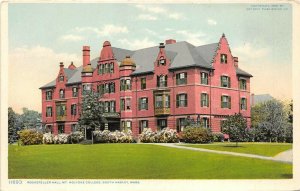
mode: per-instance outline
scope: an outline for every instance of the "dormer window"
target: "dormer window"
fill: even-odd
[[[162,55],[158,61],[158,66],[161,65],[165,65],[166,63],[166,58],[165,60],[163,56]]]
[[[61,98],[61,99],[65,98],[65,91],[62,89],[60,89],[59,94],[59,98]]]
[[[64,76],[61,74],[59,77],[59,82],[63,82],[64,80]]]
[[[227,54],[221,54],[221,61],[220,59],[221,63],[226,64],[227,62]]]

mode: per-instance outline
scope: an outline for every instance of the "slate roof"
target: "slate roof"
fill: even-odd
[[[165,47],[167,58],[171,60],[170,69],[185,68],[185,67],[196,66],[204,68],[211,69],[212,68],[211,64],[215,56],[219,43],[214,43],[201,46],[197,47],[185,41],[175,43],[171,44],[166,44]],[[126,56],[130,56],[136,64],[136,69],[132,75],[135,75],[144,73],[153,72],[154,68],[154,61],[155,61],[159,51],[159,47],[157,46],[136,50],[135,51],[113,47],[112,48],[113,53],[116,60],[120,63]],[[65,68],[65,72],[68,77],[68,81],[67,84],[72,84],[81,83],[81,76],[82,66],[72,70]],[[252,77],[252,75],[244,71],[239,68],[236,69],[237,75]],[[41,87],[41,89],[55,86],[56,80],[54,80],[49,83]],[[96,68],[99,57],[92,59],[91,64],[93,68]]]

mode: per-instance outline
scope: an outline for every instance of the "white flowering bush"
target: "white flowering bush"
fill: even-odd
[[[70,142],[73,143],[78,143],[84,140],[84,134],[80,131],[74,131],[76,132],[72,132],[70,135]]]
[[[130,130],[125,132],[116,131],[112,132],[108,131],[109,130],[106,130],[102,131],[95,131],[93,132],[94,140],[97,143],[132,143],[133,141],[132,133]]]
[[[53,144],[54,140],[52,139],[54,138],[53,134],[49,133],[45,133],[44,135],[43,133],[43,144]]]
[[[179,138],[177,133],[175,130],[167,128],[164,128],[163,130],[156,132],[154,132],[149,128],[145,129],[144,130],[139,137],[140,141],[146,143],[174,143],[179,142]]]
[[[53,139],[53,143],[56,144],[67,144],[69,143],[70,135],[68,134],[57,134],[59,135],[55,135]]]

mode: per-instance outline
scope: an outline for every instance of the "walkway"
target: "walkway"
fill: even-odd
[[[190,150],[201,152],[206,152],[220,154],[230,155],[244,157],[261,159],[265,160],[269,160],[274,161],[288,163],[292,164],[293,157],[292,156],[292,150],[285,151],[281,153],[280,153],[274,157],[270,157],[258,155],[241,153],[232,152],[224,151],[212,150],[201,148],[188,147],[177,145],[173,143],[154,143],[152,144],[163,146],[175,148]]]

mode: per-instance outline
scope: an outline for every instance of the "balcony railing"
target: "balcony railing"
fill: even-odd
[[[170,108],[168,107],[164,107],[160,108],[155,108],[155,113],[156,117],[158,115],[170,115]]]

